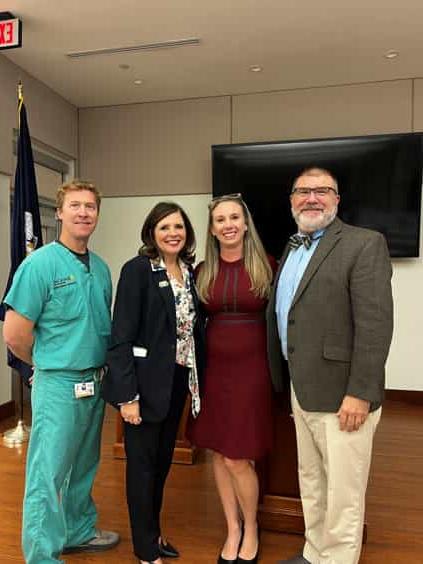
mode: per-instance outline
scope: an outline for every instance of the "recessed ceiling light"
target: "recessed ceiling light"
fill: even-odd
[[[399,56],[399,52],[395,50],[390,50],[386,52],[384,56],[385,58],[391,60],[396,58]]]
[[[118,65],[121,70],[126,70],[130,69],[130,65],[126,64],[120,64]]]
[[[144,82],[140,79],[136,79],[135,81],[134,79],[134,84],[137,85],[137,86],[142,84]]]
[[[264,69],[259,65],[251,65],[249,68],[250,71],[253,72],[257,73],[262,71]]]

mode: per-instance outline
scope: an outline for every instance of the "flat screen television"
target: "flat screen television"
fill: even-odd
[[[341,199],[339,207],[339,217],[347,223],[376,230],[384,233],[392,257],[419,257],[420,219],[423,158],[423,133],[409,133],[372,136],[246,144],[212,145],[213,195],[217,196],[232,193],[241,193],[250,210],[267,251],[276,257],[280,257],[289,235],[296,232],[296,226],[291,216],[289,196],[294,178],[306,167],[317,166],[328,169],[337,177]]]

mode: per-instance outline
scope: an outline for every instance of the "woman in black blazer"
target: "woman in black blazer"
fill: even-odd
[[[185,212],[175,203],[161,202],[152,209],[144,223],[141,235],[143,243],[140,254],[123,266],[118,285],[114,309],[111,344],[108,356],[108,371],[103,384],[103,397],[110,403],[119,408],[124,421],[124,441],[127,460],[126,475],[127,497],[134,550],[141,563],[162,564],[161,557],[177,557],[179,552],[162,538],[160,527],[160,515],[165,481],[170,467],[178,427],[188,392],[191,396],[192,414],[198,415],[200,407],[199,387],[203,368],[204,348],[204,326],[199,309],[191,265],[195,246],[195,238],[192,226]]]

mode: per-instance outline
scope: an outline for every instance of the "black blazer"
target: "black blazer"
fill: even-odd
[[[137,256],[126,263],[122,269],[117,289],[112,326],[111,345],[108,352],[107,361],[108,369],[103,381],[102,393],[105,400],[116,407],[120,403],[130,401],[139,393],[141,414],[144,421],[155,422],[163,420],[168,412],[172,388],[176,353],[176,313],[174,296],[165,270],[152,271],[150,260],[146,257]],[[197,369],[199,378],[200,390],[203,370],[205,342],[203,317],[200,310],[191,268],[190,269],[191,289],[197,315],[194,330]]]

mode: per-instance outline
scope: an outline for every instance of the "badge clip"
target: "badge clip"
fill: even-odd
[[[86,397],[94,396],[94,383],[95,382],[92,381],[88,382],[84,382],[78,383],[74,385],[75,398],[78,399]]]

